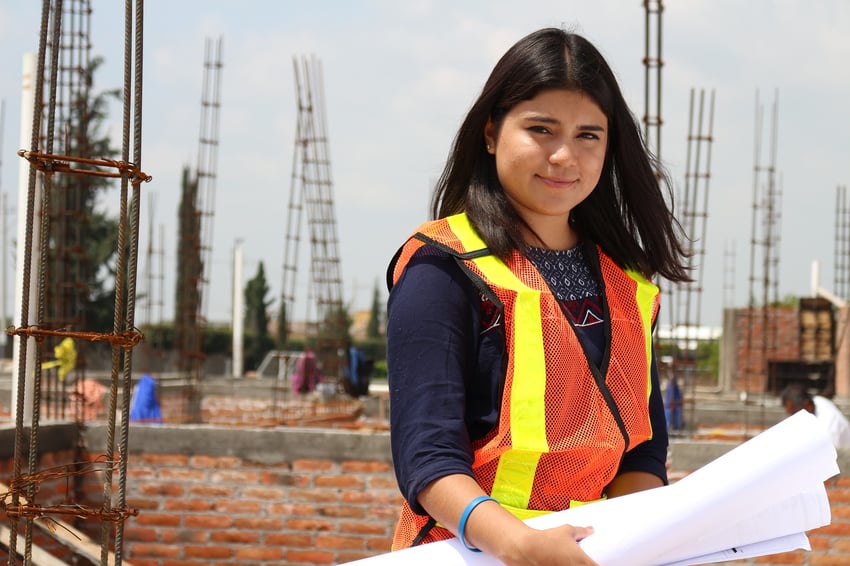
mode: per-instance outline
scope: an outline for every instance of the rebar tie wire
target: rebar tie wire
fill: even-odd
[[[54,330],[40,328],[38,325],[33,325],[15,328],[13,324],[5,329],[5,333],[10,336],[18,336],[33,337],[37,340],[42,340],[46,336],[69,337],[91,342],[107,342],[113,347],[117,347],[126,350],[133,348],[144,339],[144,335],[139,329],[135,328],[117,334],[113,333],[103,333],[88,331],[71,331],[62,329]]]
[[[123,161],[101,158],[96,159],[46,153],[35,151],[29,151],[21,149],[17,153],[33,165],[38,170],[48,174],[56,172],[112,178],[122,178],[125,174],[129,182],[135,186],[152,180],[152,176],[141,171],[135,164]],[[75,167],[71,164],[87,165],[97,167],[114,168],[116,171]]]

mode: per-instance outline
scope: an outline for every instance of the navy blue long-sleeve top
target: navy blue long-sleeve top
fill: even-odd
[[[416,513],[426,514],[416,499],[421,490],[432,481],[451,474],[472,475],[473,450],[471,442],[487,435],[498,423],[507,360],[503,325],[499,323],[500,312],[474,285],[453,258],[425,246],[414,256],[390,292],[387,323],[391,445],[396,476],[401,492]],[[530,257],[563,305],[588,353],[591,363],[600,364],[604,347],[601,287],[582,256],[552,260],[552,252],[541,250]],[[666,485],[667,430],[656,365],[653,358],[651,370],[650,416],[654,437],[628,451],[621,462],[620,471],[643,471],[658,475]]]

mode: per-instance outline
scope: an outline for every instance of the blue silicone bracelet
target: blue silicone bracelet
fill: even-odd
[[[465,508],[460,518],[458,528],[459,538],[464,547],[470,551],[475,552],[481,552],[480,550],[468,544],[465,539],[465,532],[466,524],[471,513],[477,506],[485,501],[496,501],[495,499],[489,496],[480,496],[473,499]]]

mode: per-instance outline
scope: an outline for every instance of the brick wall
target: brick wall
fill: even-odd
[[[74,494],[68,494],[69,484],[63,477],[55,477],[51,479],[46,476],[37,481],[37,502],[43,506],[59,505],[70,499],[74,499]],[[72,563],[74,556],[68,549],[55,539],[49,536],[42,529],[34,528],[33,533],[33,544],[67,563]],[[73,450],[47,451],[39,456],[37,466],[39,470],[53,469],[62,464],[75,461]],[[0,460],[0,480],[5,486],[10,488],[10,482],[14,474],[14,458],[6,457]],[[25,543],[24,522],[19,522],[17,531],[18,535],[16,546],[19,558],[23,558]],[[0,525],[10,528],[15,523],[6,515],[6,505],[0,505]],[[0,561],[4,564],[8,563],[8,551],[9,541],[3,539],[0,545]],[[12,497],[5,498],[4,488],[0,488],[0,500],[8,504],[12,503]],[[26,454],[21,466],[21,473],[26,474],[28,467],[28,460]],[[24,499],[18,501],[24,504]],[[11,452],[13,445],[9,447]]]
[[[374,461],[297,459],[272,465],[253,462],[239,457],[174,454],[144,454],[131,456],[128,468],[128,505],[140,509],[139,516],[130,520],[125,529],[126,556],[136,566],[264,564],[312,565],[341,563],[388,551],[400,502],[390,463]]]
[[[311,566],[337,564],[388,551],[401,500],[397,490],[388,451],[386,434],[320,430],[229,430],[200,426],[196,427],[140,427],[131,431],[127,489],[128,505],[139,509],[139,515],[128,520],[125,529],[125,559],[134,566],[267,565]],[[832,524],[809,533],[813,551],[782,554],[735,564],[827,566],[850,564],[850,476],[830,480],[827,485],[833,516]],[[102,444],[103,431],[94,426],[86,432],[86,444],[92,449]],[[92,501],[96,505],[100,477],[86,476]],[[8,482],[9,458],[4,455],[0,469]],[[844,453],[839,462],[841,469],[850,469],[850,455]],[[670,477],[675,481],[689,472],[673,470]]]
[[[766,310],[762,307],[756,307],[751,313],[749,309],[740,309],[735,312],[734,335],[733,349],[736,360],[733,387],[734,391],[762,392],[767,390],[767,360],[779,360],[794,361],[800,359],[799,316],[797,309],[790,307],[772,307]],[[749,322],[752,314],[752,324]]]
[[[282,564],[297,566],[338,564],[388,551],[400,503],[391,466],[383,462],[314,460],[297,460],[288,465],[272,468],[260,467],[233,459],[197,458],[188,459],[180,456],[156,456],[141,468],[156,467],[144,477],[131,478],[132,492],[131,505],[139,505],[142,514],[130,522],[125,533],[128,560],[137,566],[183,566],[229,564]],[[850,477],[830,480],[828,490],[833,516],[832,524],[809,533],[812,552],[799,551],[735,563],[743,565],[786,566],[790,564],[813,566],[836,566],[850,564]],[[203,466],[204,485],[194,485],[198,466]]]

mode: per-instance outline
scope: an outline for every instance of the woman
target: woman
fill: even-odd
[[[586,39],[559,29],[542,29],[520,40],[501,57],[460,129],[433,198],[434,221],[423,224],[401,248],[389,266],[388,343],[391,426],[394,466],[405,501],[394,539],[394,549],[458,536],[469,551],[485,551],[510,565],[594,564],[577,543],[593,529],[568,526],[538,532],[521,520],[583,503],[664,485],[667,435],[651,336],[658,310],[658,289],[650,279],[660,275],[671,281],[688,281],[679,229],[661,187],[654,162],[606,61]]]

